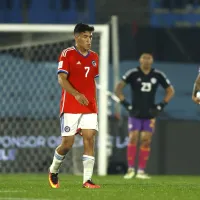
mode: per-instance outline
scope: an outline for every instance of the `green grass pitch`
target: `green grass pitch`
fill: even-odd
[[[139,179],[124,180],[122,176],[110,176],[102,177],[94,176],[93,179],[95,182],[101,185],[101,189],[88,189],[82,188],[82,177],[63,174],[60,174],[60,189],[53,189],[49,187],[47,175],[43,174],[12,174],[6,175],[0,175],[0,200],[91,200],[154,200],[200,200],[200,177],[196,176],[153,176],[151,180],[137,180]]]

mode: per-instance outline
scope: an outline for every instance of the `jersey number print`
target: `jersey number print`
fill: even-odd
[[[150,92],[152,88],[152,84],[148,82],[142,82],[141,85],[142,83],[141,91],[144,92]]]
[[[85,73],[85,77],[87,77],[90,70],[90,67],[85,67],[86,72]]]

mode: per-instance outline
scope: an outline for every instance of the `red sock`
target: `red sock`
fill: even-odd
[[[139,161],[138,165],[140,170],[144,170],[146,167],[150,152],[150,148],[140,148],[139,155]]]
[[[136,145],[132,144],[128,144],[127,151],[127,155],[128,167],[130,168],[134,168],[135,162],[136,149]]]

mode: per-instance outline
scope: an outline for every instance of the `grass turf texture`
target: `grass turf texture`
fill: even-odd
[[[200,177],[194,176],[153,176],[151,180],[137,180],[139,179],[124,180],[122,176],[110,176],[102,177],[94,176],[93,178],[95,182],[101,185],[101,189],[88,189],[82,188],[82,177],[63,174],[60,174],[60,189],[51,189],[48,183],[48,178],[47,174],[12,174],[4,175],[0,175],[0,200],[69,200],[113,200],[176,200],[195,200],[200,199]]]

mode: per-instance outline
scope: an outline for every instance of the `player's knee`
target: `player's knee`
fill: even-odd
[[[86,136],[88,137],[83,137],[84,149],[84,154],[94,156],[94,145],[95,143],[94,136]]]
[[[96,131],[91,130],[89,131],[82,131],[83,133],[83,139],[84,141],[93,142],[95,137]]]
[[[90,146],[94,144],[94,136],[92,137],[91,135],[90,137],[86,137],[85,136],[84,141],[85,146],[86,144]]]
[[[131,137],[129,139],[129,144],[136,145],[138,140],[137,138]]]
[[[138,141],[139,137],[139,131],[132,131],[130,132],[129,133],[129,144],[136,145]]]
[[[145,148],[150,148],[151,143],[151,139],[144,139],[146,138],[142,139],[141,138],[140,147]]]
[[[129,136],[129,144],[136,145],[138,140],[138,136],[131,134]]]

